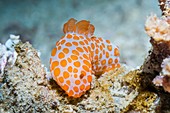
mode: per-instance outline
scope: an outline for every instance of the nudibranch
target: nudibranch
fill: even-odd
[[[121,67],[120,66],[119,59],[119,51],[118,47],[114,45],[108,40],[106,40],[102,38],[98,38],[94,36],[93,35],[95,28],[89,21],[84,20],[78,21],[72,18],[69,21],[64,24],[63,31],[65,35],[58,41],[57,40],[56,45],[53,49],[51,53],[50,64],[50,68],[51,74],[53,78],[57,83],[68,95],[72,97],[77,98],[81,96],[88,90],[90,89],[90,85],[92,81],[93,75],[99,75],[110,70]]]

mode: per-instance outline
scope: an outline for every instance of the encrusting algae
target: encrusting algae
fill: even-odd
[[[164,113],[170,111],[169,101],[170,103],[170,93],[168,93],[170,88],[169,77],[169,61],[170,47],[169,34],[170,30],[169,26],[168,5],[163,5],[167,8],[163,9],[164,14],[162,18],[158,18],[156,15],[152,15],[147,19],[145,27],[146,33],[150,36],[152,47],[143,65],[138,69],[132,69],[128,66],[123,64],[118,68],[113,68],[108,71],[100,72],[96,67],[103,69],[105,65],[96,65],[101,63],[101,59],[95,59],[95,56],[90,49],[84,49],[85,53],[82,52],[82,60],[86,59],[84,54],[88,55],[87,60],[92,68],[89,69],[89,73],[84,73],[87,82],[81,84],[86,86],[87,83],[90,87],[85,90],[81,90],[82,92],[75,93],[71,94],[65,90],[65,88],[57,76],[58,75],[53,73],[56,68],[58,68],[55,64],[57,56],[61,51],[52,52],[51,64],[50,68],[54,79],[49,78],[50,72],[46,72],[46,68],[42,65],[39,54],[28,42],[24,43],[20,41],[13,45],[13,49],[17,54],[13,57],[8,56],[0,57],[6,59],[5,65],[1,66],[2,74],[1,72],[0,99],[0,112],[4,113],[7,112],[24,112],[28,113],[32,112],[47,113],[54,113],[58,112],[67,113],[96,112],[135,113],[133,112],[152,113],[159,112]],[[79,39],[81,34],[86,37],[92,36],[95,28],[87,21],[83,20],[83,22],[88,23],[89,29],[84,29],[84,32],[78,29],[76,32],[74,25],[77,25],[76,20],[72,19],[70,20],[73,26],[69,28],[67,23],[64,26],[64,32],[66,37],[57,42],[57,47],[62,46],[63,51],[67,53],[65,45],[60,45],[60,43],[67,43],[67,38],[68,36],[74,39],[74,35],[78,35]],[[96,38],[92,37],[88,43],[94,43],[96,49],[98,45],[95,43],[105,43],[103,38],[101,42]],[[6,65],[11,62],[6,58],[8,57],[15,59],[11,66]],[[103,74],[99,76],[91,76],[95,74],[95,70]],[[70,73],[74,71],[75,65],[69,68]],[[5,45],[1,44],[2,50],[6,53]],[[71,82],[75,82],[75,77],[67,79]],[[119,57],[114,55],[113,55],[113,61]],[[106,59],[106,54],[102,54],[102,58]],[[112,46],[113,54],[116,46]],[[111,65],[120,63],[116,62],[111,62]],[[75,31],[69,34],[68,30]],[[69,67],[72,62],[77,62],[76,58],[75,61],[70,62]],[[86,77],[91,75],[90,80]],[[72,60],[79,56],[74,56]],[[84,77],[80,76],[78,80]],[[76,49],[77,45],[72,48]],[[72,39],[72,43],[76,43]],[[61,67],[64,63],[60,63]],[[164,4],[170,3],[168,1]],[[65,42],[62,41],[66,38]],[[85,38],[81,39],[85,41]],[[85,44],[82,41],[81,44]],[[70,54],[69,58],[73,54]],[[81,75],[79,72],[77,75]],[[69,87],[73,87],[70,84]],[[79,49],[75,51],[81,50]],[[73,86],[77,84],[73,84]],[[78,33],[80,34],[73,34]]]

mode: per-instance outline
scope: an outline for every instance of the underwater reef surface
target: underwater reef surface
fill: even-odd
[[[17,59],[14,66],[8,68],[5,72],[3,76],[3,83],[1,87],[1,91],[2,95],[0,105],[0,111],[3,112],[50,112],[52,113],[56,111],[67,113],[82,112],[120,112],[133,111],[154,112],[156,103],[159,99],[157,94],[153,92],[143,90],[141,86],[141,80],[140,73],[141,73],[139,69],[135,70],[131,70],[125,65],[119,69],[113,70],[109,72],[104,74],[98,78],[94,78],[91,85],[91,89],[80,98],[72,98],[67,96],[61,88],[57,85],[55,81],[46,79],[47,73],[39,58],[37,50],[32,47],[28,42],[24,43],[21,42],[15,46],[15,49],[18,54]]]
[[[57,85],[55,81],[49,78],[49,73],[46,68],[43,64],[40,59],[40,53],[28,42],[22,42],[19,36],[11,35],[5,44],[1,44],[0,47],[1,54],[0,61],[0,112],[4,113],[8,112],[13,113],[25,112],[27,113],[31,112],[36,113],[44,113],[48,112],[50,113],[61,112],[65,113],[88,112],[103,112],[130,113],[166,113],[170,112],[170,81],[169,83],[170,75],[170,61],[169,59],[170,51],[170,1],[159,0],[162,12],[162,16],[157,16],[153,14],[148,17],[145,24],[145,29],[146,33],[149,37],[152,47],[143,63],[140,68],[130,68],[130,65],[122,64],[120,68],[105,73],[98,77],[94,76],[91,85],[91,89],[87,91],[84,95],[79,98],[68,97],[62,89]]]

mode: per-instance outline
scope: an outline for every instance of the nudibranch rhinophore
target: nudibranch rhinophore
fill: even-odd
[[[94,36],[93,35],[95,28],[89,21],[84,20],[78,21],[72,18],[69,20],[64,25],[63,31],[65,35],[58,41],[57,40],[55,48],[52,50],[51,54],[50,63],[50,70],[53,78],[57,83],[68,95],[69,96],[76,98],[80,97],[83,94],[88,90],[90,89],[90,85],[92,81],[93,75],[99,75],[110,70],[112,70],[120,67],[119,60],[119,52],[118,47],[114,45],[108,40],[106,40],[102,38],[98,38]]]

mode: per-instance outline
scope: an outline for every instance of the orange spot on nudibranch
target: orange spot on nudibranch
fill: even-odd
[[[84,45],[86,44],[82,41],[78,42],[82,45]]]
[[[87,78],[88,82],[91,82],[92,80],[92,76],[89,75]]]
[[[58,40],[56,43],[56,47],[57,46],[60,44]]]
[[[69,42],[68,41],[65,45],[69,47],[71,47],[73,45]]]
[[[63,87],[62,85],[62,90],[63,88],[66,92],[69,88],[65,83]]]
[[[73,68],[72,70],[72,66],[69,66],[68,69],[69,72],[72,72]]]
[[[76,74],[74,74],[74,78],[77,78],[79,76]]]
[[[76,73],[78,72],[78,69],[74,68],[73,72]]]
[[[113,61],[116,63],[118,63],[118,59],[117,58]]]
[[[105,41],[109,44],[112,43],[108,40]]]
[[[106,58],[109,58],[109,52],[106,52]]]
[[[80,83],[80,80],[76,80],[75,83],[77,85],[81,84]]]
[[[61,60],[60,64],[62,67],[66,67],[67,63],[68,62],[64,59],[65,60]]]
[[[88,66],[90,66],[91,65],[88,60],[82,60],[84,61],[82,62]]]
[[[100,38],[98,38],[102,43],[103,41],[103,40],[100,36]]]
[[[98,54],[99,52],[99,50],[97,48],[95,51],[95,54]]]
[[[105,44],[103,42],[102,44],[103,48],[105,48]]]
[[[86,86],[85,90],[89,90],[90,89],[90,85]]]
[[[73,60],[77,60],[79,58],[75,55],[71,55],[71,59]]]
[[[116,66],[117,68],[121,68],[119,67],[122,65],[118,64]]]
[[[58,48],[54,48],[51,53],[51,56],[55,56],[57,49]]]
[[[78,46],[78,43],[76,42],[72,42],[73,45]]]
[[[74,97],[77,98],[81,96],[79,94],[75,94]]]
[[[81,88],[79,89],[83,91],[85,87],[85,85],[83,83],[80,87]]]
[[[58,46],[58,50],[62,49],[61,48],[61,46]]]
[[[85,75],[86,77],[86,72],[85,71],[81,71],[80,78],[81,80]]]
[[[72,96],[74,93],[71,89],[68,94],[68,96]]]
[[[89,45],[88,47],[88,51],[91,51],[91,47]]]
[[[120,54],[118,48],[115,48],[114,51],[114,56],[120,56]]]
[[[113,60],[111,57],[108,61],[108,64],[112,64]]]
[[[84,52],[84,50],[80,47],[75,48],[80,52]]]
[[[62,52],[61,51],[58,55],[58,59],[59,58],[61,59],[65,57],[64,53]]]
[[[95,47],[95,46],[92,42],[91,45],[92,49],[96,48]]]
[[[110,45],[108,45],[107,48],[109,51],[112,51],[112,46]]]
[[[102,60],[101,64],[104,65],[106,64],[106,60],[104,60],[106,59]]]
[[[60,50],[61,48],[61,46],[57,46],[59,47],[56,49]]]
[[[101,69],[104,71],[106,70],[107,66],[105,66]]]
[[[105,54],[105,50],[103,50],[103,56]]]
[[[73,39],[78,40],[79,40],[79,37],[75,35],[74,35]]]
[[[67,61],[70,63],[73,61],[69,58],[67,58]]]
[[[63,77],[66,79],[71,75],[66,71],[63,72]]]
[[[54,69],[54,74],[55,76],[59,76],[60,72],[60,70],[61,69],[58,68]]]
[[[69,53],[69,49],[68,48],[64,48],[63,51],[66,55],[67,54]]]
[[[83,41],[87,44],[88,44],[88,41],[86,40]]]
[[[103,49],[102,45],[100,45],[100,51],[104,50]]]
[[[59,63],[58,61],[53,61],[51,65],[51,70],[53,70],[57,65],[58,67]]]
[[[67,36],[68,39],[72,38],[72,36],[73,35],[69,34]]]
[[[78,87],[74,86],[76,87],[73,87],[73,89],[76,93],[77,92],[79,91]]]
[[[89,72],[89,68],[85,65],[82,66],[85,71]]]
[[[77,61],[73,63],[75,65],[73,66],[80,67],[80,63],[81,62]]]
[[[83,79],[83,83],[86,84],[87,82],[87,80],[85,79]]]
[[[98,55],[95,55],[94,59],[97,61],[98,61]]]
[[[98,42],[96,43],[100,43],[98,39],[94,41]]]
[[[87,39],[90,43],[91,39],[87,37],[86,39]]]
[[[87,47],[83,47],[83,48],[87,53],[88,51]]]
[[[102,58],[102,54],[100,54],[99,57],[100,60]]]
[[[52,58],[50,58],[50,65],[52,61]]]
[[[112,69],[116,68],[115,67],[115,64],[112,64]]]
[[[66,83],[70,86],[71,83],[70,80],[67,80]]]
[[[72,53],[76,55],[79,55],[79,52],[75,50],[72,50]]]
[[[85,54],[83,54],[83,57],[88,60],[89,60],[88,56]]]
[[[59,82],[62,83],[64,82],[64,78],[63,77],[59,77]]]
[[[84,37],[82,36],[78,36],[82,39],[84,39]]]
[[[61,43],[62,46],[66,41],[67,40],[62,40]]]

